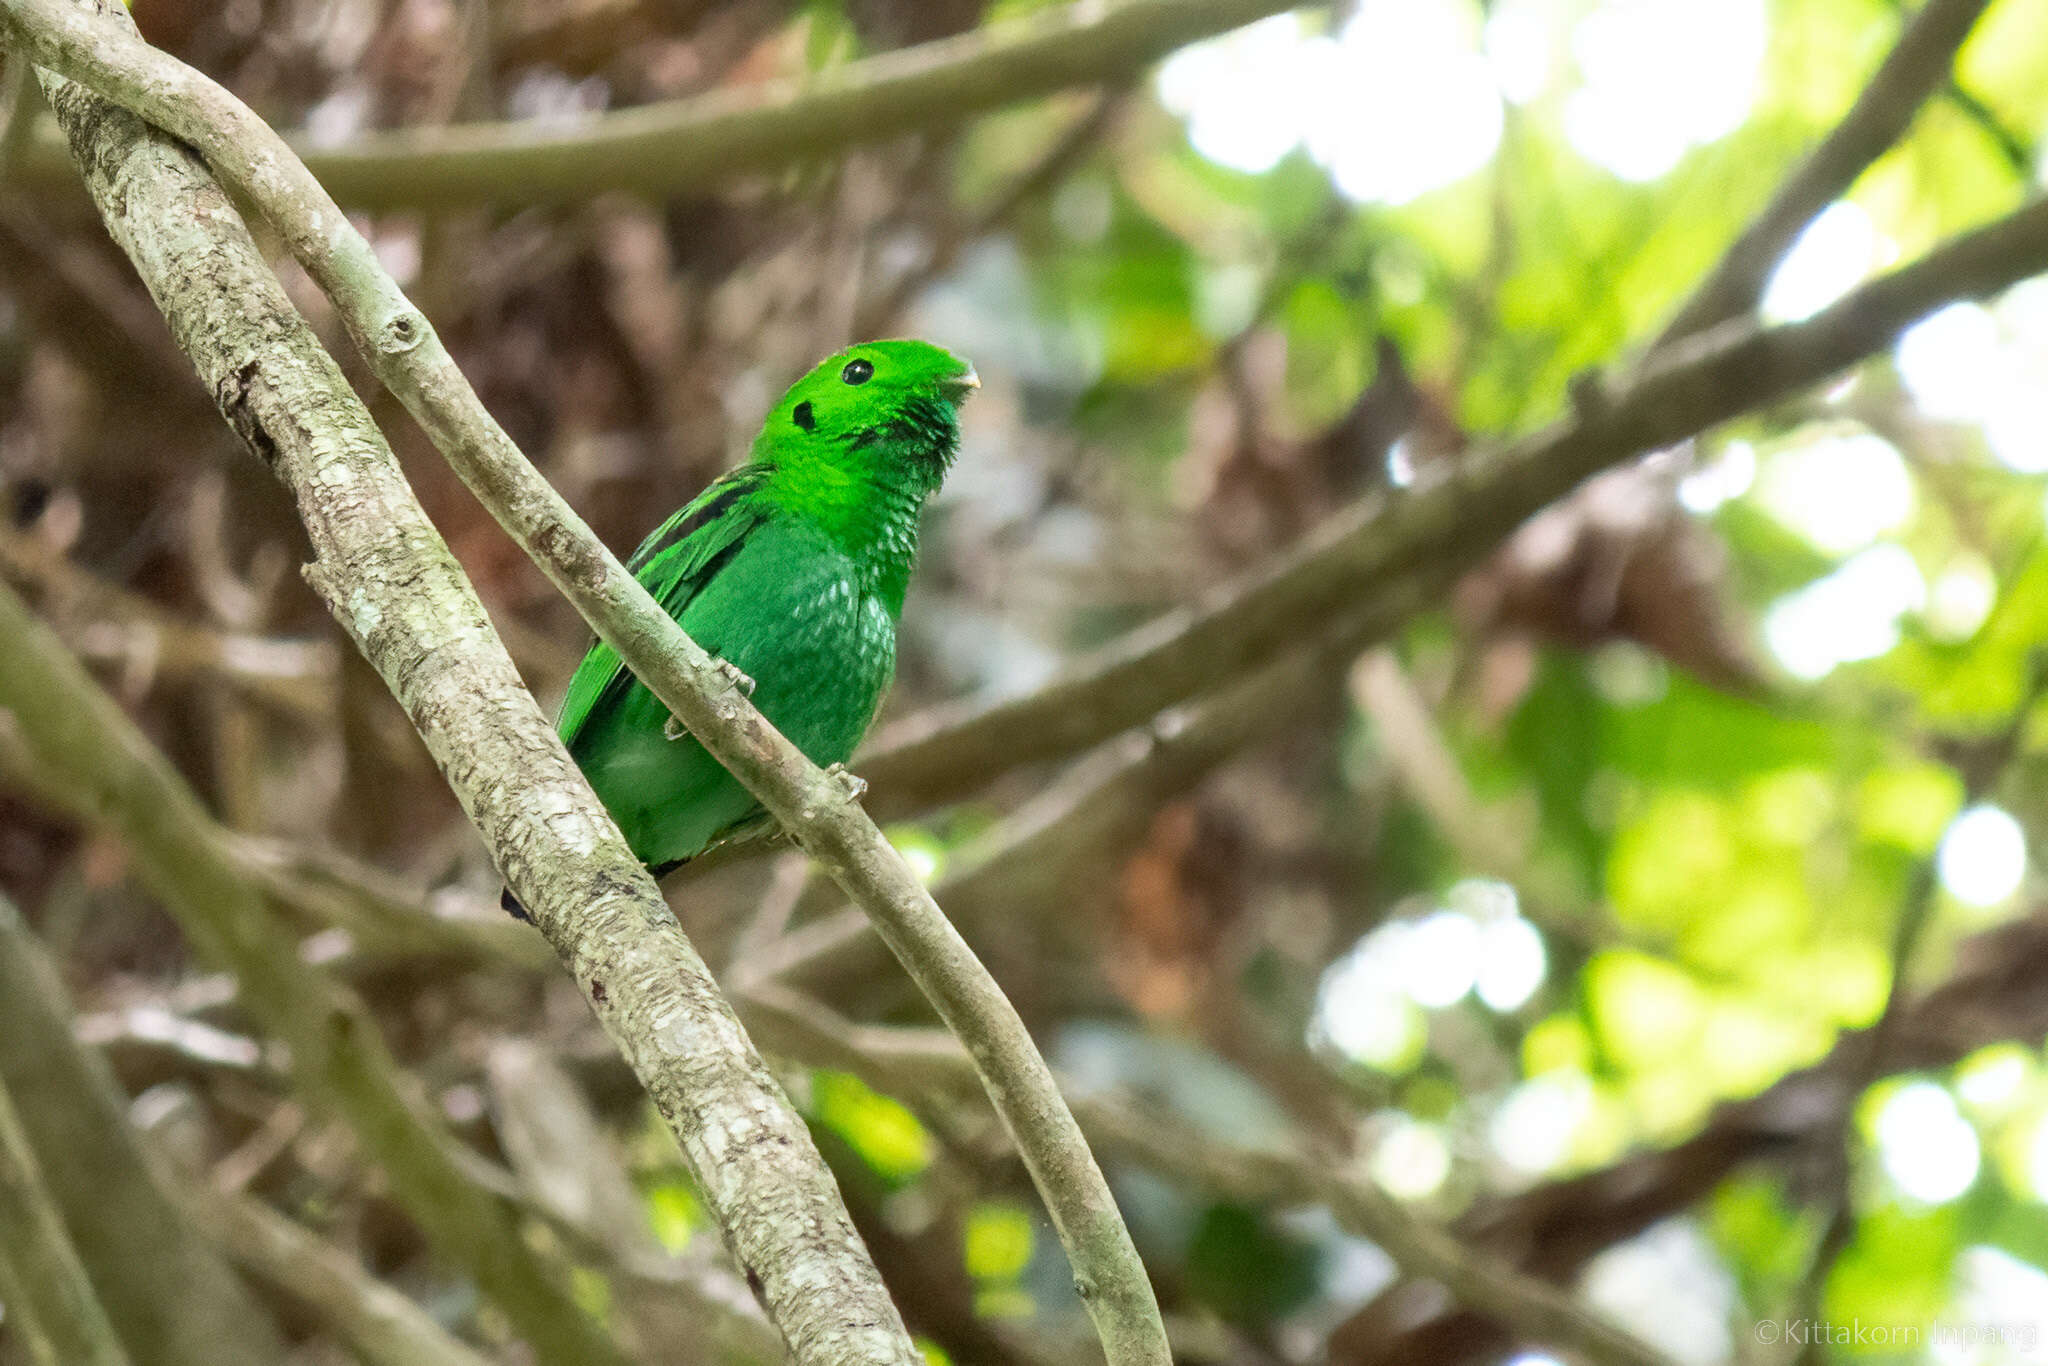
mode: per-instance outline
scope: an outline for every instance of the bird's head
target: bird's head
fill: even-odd
[[[761,453],[799,450],[842,467],[936,488],[951,464],[959,444],[957,407],[980,382],[971,365],[940,347],[918,340],[879,340],[856,345],[829,357],[791,387],[771,410],[758,448]]]

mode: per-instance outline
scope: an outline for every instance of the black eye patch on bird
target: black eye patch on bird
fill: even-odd
[[[857,358],[848,362],[842,371],[841,379],[849,385],[860,385],[868,381],[874,373],[874,368],[871,362],[862,358]]]
[[[797,404],[792,412],[792,419],[796,425],[808,432],[815,430],[816,423],[812,403],[807,400]]]

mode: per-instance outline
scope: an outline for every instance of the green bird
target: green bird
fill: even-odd
[[[979,381],[971,365],[936,346],[915,339],[860,344],[825,360],[791,387],[772,408],[746,462],[719,478],[648,536],[627,566],[694,641],[741,675],[755,706],[814,762],[827,766],[848,760],[874,718],[894,672],[896,629],[916,553],[920,509],[948,472],[959,446],[958,406]],[[560,735],[639,857],[658,876],[762,817],[760,805],[625,668],[609,644],[591,647],[570,682],[557,723]]]

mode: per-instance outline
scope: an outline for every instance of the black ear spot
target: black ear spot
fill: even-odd
[[[796,405],[792,412],[792,418],[796,425],[806,431],[814,431],[816,424],[811,401],[805,400]]]

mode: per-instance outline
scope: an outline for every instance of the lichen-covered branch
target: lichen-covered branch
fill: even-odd
[[[126,26],[81,24],[68,0],[4,0],[11,38],[34,58],[189,141],[240,195],[260,207],[295,257],[328,293],[372,366],[472,489],[631,669],[875,920],[882,937],[969,1050],[1044,1199],[1112,1365],[1166,1366],[1170,1358],[1155,1296],[1106,1183],[1020,1018],[908,865],[862,811],[848,785],[809,762],[678,627],[533,468],[483,406],[420,311],[401,293],[370,247],[272,129],[226,90],[143,42]],[[419,641],[483,625],[474,597],[419,592],[417,568],[446,547],[417,544],[395,566],[391,556],[406,518],[377,515],[375,541],[355,544],[356,562],[327,560],[357,526],[334,505],[359,498],[312,481],[294,488],[322,559],[313,578],[392,685],[484,834],[511,886],[590,989],[609,1028],[623,1022],[603,1005],[607,987],[569,942],[591,915],[565,894],[576,884],[527,803],[504,802],[504,776],[517,773],[543,789],[569,761],[551,734],[516,757],[502,754],[503,735],[478,714],[477,695],[494,696],[501,680],[455,678],[441,656],[414,657]],[[255,411],[264,389],[202,360],[230,417],[259,450],[297,422],[293,407]],[[670,1037],[671,1021],[638,1019],[613,1034],[628,1051]],[[572,823],[587,842],[617,845],[616,831],[599,810],[587,826],[578,810]],[[647,881],[636,869],[604,889],[584,888],[601,903],[622,901]],[[395,605],[410,606],[412,618],[396,633],[382,614]],[[594,803],[585,784],[569,776],[576,803]],[[700,1180],[730,1180],[729,1163],[714,1174],[698,1164]],[[655,1090],[666,1111],[678,1099]]]
[[[465,125],[374,134],[340,148],[305,148],[304,161],[338,202],[361,209],[442,209],[478,203],[581,199],[617,190],[667,197],[738,174],[774,171],[807,157],[829,158],[850,148],[930,127],[952,127],[968,117],[1067,88],[1127,79],[1176,48],[1290,8],[1288,0],[1122,0],[1115,4],[1083,3],[1032,13],[969,33],[849,63],[802,80],[776,80],[612,112],[571,123],[535,121]],[[51,186],[65,169],[56,148],[39,142],[24,149],[20,177]]]
[[[520,890],[676,1133],[712,1212],[801,1363],[913,1363],[916,1352],[862,1247],[822,1160],[666,907],[524,689],[459,568],[425,517],[370,417],[290,305],[219,188],[182,148],[78,87],[63,86],[54,100],[101,210],[231,423],[292,490],[318,556],[309,573],[401,701],[488,844],[520,876]],[[617,1353],[534,1263],[510,1210],[465,1179],[436,1131],[400,1099],[373,1031],[300,967],[252,888],[229,867],[185,857],[195,845],[163,826],[202,818],[188,794],[139,797],[108,776],[79,781],[118,808],[167,900],[186,909],[188,931],[235,969],[244,1003],[292,1045],[294,1058],[348,1114],[424,1227],[506,1310],[544,1359],[603,1363]],[[23,683],[9,702],[41,709],[23,728],[29,743],[89,752],[122,718],[79,714],[82,673],[64,687],[21,676],[27,651],[13,651],[0,672]],[[142,47],[117,9],[99,15],[60,3],[36,8],[46,38]],[[176,781],[157,757],[133,757],[162,789]],[[52,678],[77,666],[45,660]]]
[[[1404,619],[1392,602],[1448,583],[1492,552],[1511,529],[1594,473],[1794,394],[1889,345],[1907,326],[1947,302],[1987,295],[2048,269],[2048,202],[2036,201],[1993,223],[1951,239],[1919,260],[1859,287],[1807,321],[1765,329],[1730,323],[1660,349],[1618,387],[1593,386],[1579,412],[1522,440],[1487,445],[1405,490],[1373,494],[1337,513],[1277,560],[1152,621],[1075,662],[1048,686],[1015,699],[970,699],[932,709],[889,730],[857,762],[874,787],[868,807],[885,819],[961,797],[1017,765],[1071,755],[1246,672],[1294,641],[1321,637],[1363,648]]]

